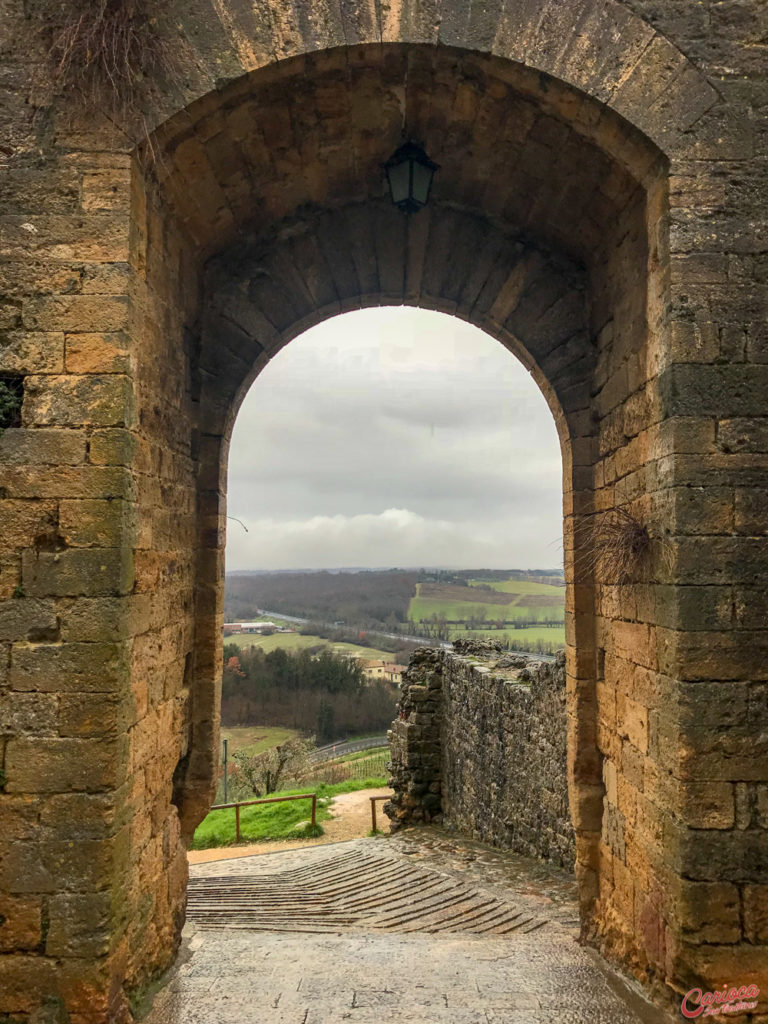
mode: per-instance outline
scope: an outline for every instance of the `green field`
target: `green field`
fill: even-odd
[[[277,649],[296,651],[318,646],[326,647],[338,653],[351,652],[369,660],[395,661],[396,657],[394,653],[348,643],[338,643],[316,636],[297,633],[276,633],[269,636],[260,636],[256,634],[237,634],[224,638],[224,644],[233,644],[241,648],[256,646],[268,653]]]
[[[467,630],[461,627],[451,627],[451,640],[467,637],[487,638],[503,640],[507,639],[519,645],[534,645],[540,640],[546,643],[551,643],[558,647],[565,647],[565,630],[564,626],[547,627],[543,626],[533,626],[519,629],[498,630]]]
[[[489,636],[503,641],[508,640],[518,645],[535,646],[539,641],[557,646],[565,646],[564,625],[546,626],[544,620],[564,618],[565,588],[550,584],[511,577],[506,580],[492,580],[472,579],[469,588],[450,584],[417,584],[417,596],[412,599],[408,616],[419,623],[438,617],[453,623],[448,627],[451,639],[472,636]],[[532,624],[518,629],[493,630],[487,626],[469,630],[455,623],[471,623],[473,619],[477,622],[484,619],[490,622],[501,620],[508,621],[526,620]],[[508,603],[484,600],[478,584],[484,584],[497,593],[513,595]]]
[[[296,827],[303,823],[308,823],[311,815],[311,800],[305,800],[241,808],[241,842],[260,842],[280,839],[299,838],[309,838],[322,834],[320,823],[331,818],[329,806],[334,796],[363,789],[379,788],[387,784],[384,777],[366,779],[352,779],[332,785],[320,784],[299,789],[283,791],[271,796],[281,796],[317,792],[317,825],[314,829],[308,824],[301,828]],[[202,849],[231,845],[236,842],[234,809],[210,811],[195,832],[191,849]]]
[[[410,602],[409,617],[416,621],[422,621],[435,615],[462,622],[483,616],[490,620],[500,619],[540,619],[553,614],[559,615],[564,607],[565,589],[547,584],[511,579],[504,581],[494,581],[487,584],[492,590],[500,593],[514,595],[508,603],[483,601],[478,586],[482,581],[472,581],[472,587],[417,585],[417,594]],[[471,597],[466,593],[471,590]]]
[[[464,603],[457,601],[417,597],[411,600],[410,617],[417,621],[424,621],[434,615],[444,615],[446,619],[462,622],[468,622],[472,616],[486,618],[492,621],[503,617],[505,621],[535,618],[537,614],[541,617],[550,612],[559,612],[560,608],[530,607],[522,603],[515,603],[507,605],[497,604],[486,604],[478,602]]]

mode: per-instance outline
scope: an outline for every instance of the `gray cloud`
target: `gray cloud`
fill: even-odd
[[[228,568],[332,567],[339,565],[464,565],[540,567],[557,565],[561,557],[561,462],[553,418],[535,384],[517,360],[486,334],[450,316],[412,309],[386,308],[351,313],[325,322],[285,347],[259,376],[240,410],[230,450],[228,511],[248,524],[249,534],[230,522],[227,555]]]

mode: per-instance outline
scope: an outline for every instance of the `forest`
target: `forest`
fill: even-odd
[[[234,645],[225,645],[222,690],[222,724],[226,726],[261,725],[281,725],[315,735],[318,743],[328,742],[349,736],[386,731],[395,716],[397,688],[385,682],[367,680],[357,662],[326,650],[314,651],[307,649],[294,652],[278,649],[266,653],[256,646],[241,650]]]
[[[324,622],[335,622],[366,628],[388,625],[394,627],[407,621],[409,604],[414,595],[419,575],[416,571],[389,570],[350,572],[309,572],[262,574],[231,574],[227,575],[225,616],[228,621],[243,621],[257,617],[260,608],[271,612]]]

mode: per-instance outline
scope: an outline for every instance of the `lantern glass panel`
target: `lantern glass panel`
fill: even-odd
[[[433,175],[433,171],[429,166],[413,161],[413,170],[412,199],[421,206],[427,205]]]
[[[398,205],[409,200],[410,196],[410,172],[411,162],[407,159],[398,164],[390,166],[387,170],[392,198],[393,202]]]

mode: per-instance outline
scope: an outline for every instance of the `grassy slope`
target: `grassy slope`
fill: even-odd
[[[256,755],[301,734],[299,730],[276,726],[253,726],[231,727],[221,726],[221,738],[229,741],[228,751],[230,758],[235,751],[243,750],[251,756]],[[375,750],[368,750],[348,755],[344,759],[355,759],[365,756],[370,756]],[[351,737],[349,741],[364,739],[373,733],[362,736]]]
[[[292,738],[300,735],[298,730],[282,727],[259,726],[245,727],[221,727],[221,739],[229,741],[228,749],[230,757],[235,751],[245,750],[251,757],[266,750],[283,743]]]
[[[312,830],[310,825],[297,830],[297,824],[309,821],[311,814],[311,800],[302,800],[241,808],[241,840],[255,842],[291,838],[303,838],[322,834],[322,828]],[[235,828],[235,810],[230,809],[210,812],[195,832],[191,849],[201,849],[230,845],[236,843]],[[282,796],[303,793],[317,793],[317,823],[327,820],[331,817],[329,805],[333,796],[362,789],[377,788],[386,785],[386,778],[376,778],[352,780],[332,785],[320,784],[315,786],[273,794]]]
[[[279,648],[289,651],[295,651],[317,646],[324,646],[339,652],[350,651],[370,660],[395,661],[394,653],[347,643],[336,643],[320,637],[310,635],[306,636],[298,633],[278,633],[270,636],[246,635],[235,635],[224,638],[224,644],[234,644],[241,648],[253,646],[257,646],[268,653]]]
[[[360,778],[366,775],[377,777],[386,770],[385,766],[391,757],[389,748],[379,747],[357,752],[323,763],[322,768],[330,768],[342,764],[352,764],[355,778]]]
[[[329,763],[340,763],[357,761],[365,759],[376,758],[387,748],[381,747],[372,747],[345,755]]]

